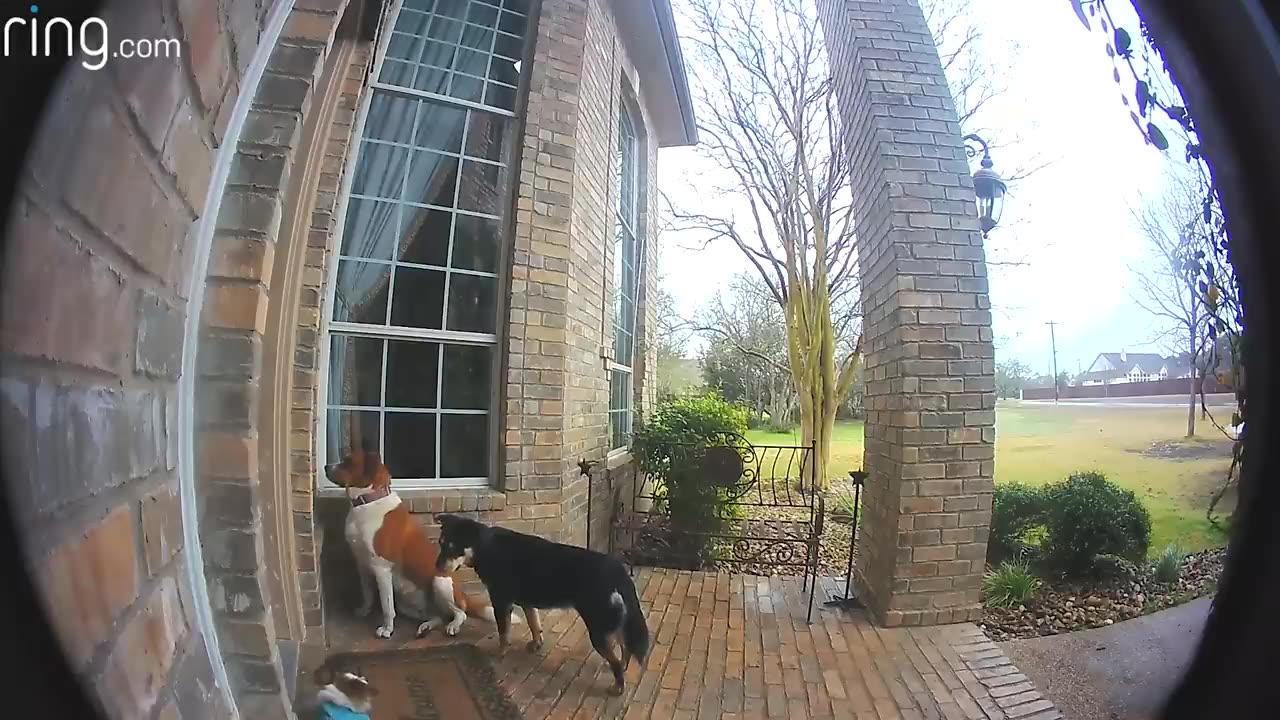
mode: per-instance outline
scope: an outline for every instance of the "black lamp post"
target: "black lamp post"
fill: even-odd
[[[1007,186],[1000,176],[992,169],[993,165],[990,158],[988,145],[983,139],[974,134],[964,136],[966,156],[974,157],[978,151],[968,144],[969,140],[981,146],[983,155],[978,170],[973,173],[973,182],[978,208],[981,231],[985,238],[999,221]]]

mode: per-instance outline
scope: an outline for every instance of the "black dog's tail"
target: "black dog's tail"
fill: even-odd
[[[628,576],[625,581],[620,582],[610,598],[611,603],[617,607],[620,613],[622,641],[627,653],[636,657],[643,663],[649,651],[650,633],[634,587]]]

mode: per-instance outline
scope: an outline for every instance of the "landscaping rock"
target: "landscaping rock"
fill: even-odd
[[[1214,549],[1186,556],[1179,581],[1168,584],[1156,583],[1150,567],[1135,570],[1136,576],[1134,580],[1115,578],[1101,580],[1094,583],[1074,584],[1046,577],[1039,595],[1029,603],[1010,608],[985,608],[981,627],[996,641],[1053,635],[1078,630],[1105,626],[1177,605],[1215,592],[1226,549]]]

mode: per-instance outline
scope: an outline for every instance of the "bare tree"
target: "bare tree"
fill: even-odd
[[[699,121],[700,153],[733,180],[719,202],[673,203],[672,216],[678,228],[696,230],[711,240],[728,238],[742,251],[785,316],[789,372],[798,395],[803,442],[817,447],[816,461],[809,465],[813,481],[824,488],[836,412],[849,389],[861,358],[860,332],[846,332],[855,339],[840,349],[833,307],[857,294],[857,255],[855,245],[851,169],[822,34],[812,0],[742,0],[726,4],[715,0],[686,0],[687,36]]]
[[[1147,199],[1142,207],[1133,211],[1136,226],[1148,242],[1150,255],[1146,266],[1130,269],[1139,287],[1133,301],[1160,322],[1160,336],[1176,353],[1186,354],[1190,369],[1187,438],[1195,435],[1196,401],[1204,375],[1204,359],[1207,354],[1205,324],[1210,317],[1202,309],[1203,292],[1198,289],[1200,272],[1196,254],[1202,256],[1211,243],[1201,220],[1201,201],[1193,186],[1181,175],[1170,173],[1166,190],[1158,197]]]
[[[986,124],[989,104],[1009,89],[1004,80],[1016,65],[1020,47],[1014,42],[998,48],[990,48],[991,38],[985,36],[981,24],[974,16],[974,0],[919,0],[947,78],[959,123],[964,133],[976,133],[988,140],[993,151],[1018,146],[1022,140],[1021,135],[994,134]],[[1051,164],[1036,151],[1019,162],[1001,167],[1005,182],[1012,184]],[[1023,264],[1016,261],[998,261],[1007,264]]]
[[[728,296],[719,292],[694,328],[712,340],[704,357],[704,371],[708,379],[729,372],[736,374],[743,388],[745,399],[762,421],[767,413],[772,428],[780,430],[792,427],[797,395],[791,380],[785,318],[781,307],[776,303],[760,278],[754,274],[741,273],[730,282]],[[723,356],[726,348],[733,357],[727,362]]]
[[[656,323],[655,340],[656,350],[660,363],[663,358],[684,358],[691,330],[688,323],[682,318],[677,310],[674,297],[663,286],[663,279],[659,278],[656,299]]]

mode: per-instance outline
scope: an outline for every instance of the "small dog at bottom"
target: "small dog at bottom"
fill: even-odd
[[[593,648],[609,663],[614,679],[611,695],[622,695],[625,688],[624,672],[633,655],[643,662],[649,650],[650,634],[631,577],[620,560],[590,549],[558,543],[499,527],[492,527],[458,515],[440,514],[435,516],[441,527],[437,567],[440,573],[451,573],[464,564],[472,566],[489,593],[499,631],[499,652],[504,654],[509,642],[510,617],[514,604],[522,608],[533,638],[527,647],[534,653],[542,647],[542,634],[538,609],[574,608],[585,622]]]
[[[377,693],[362,673],[337,670],[327,661],[313,672],[313,679],[319,688],[316,698],[318,708],[316,716],[322,720],[370,720],[373,698]]]

